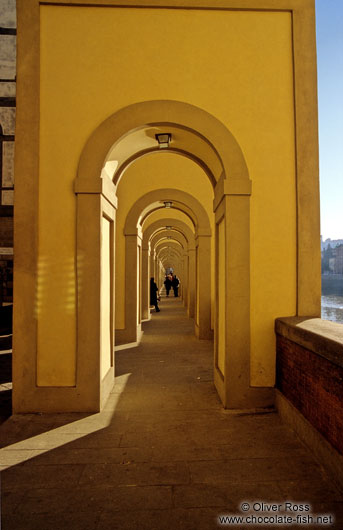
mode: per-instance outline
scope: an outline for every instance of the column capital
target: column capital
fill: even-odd
[[[89,179],[77,177],[74,181],[74,194],[99,194],[103,195],[114,208],[117,209],[118,203],[116,192],[116,187],[113,183],[111,179],[105,176],[100,178],[94,179]]]
[[[249,179],[243,178],[245,179],[229,178],[227,179],[221,178],[218,182],[215,188],[215,197],[213,203],[213,211],[215,212],[225,195],[245,195],[250,196],[252,192],[252,181]]]
[[[198,244],[200,239],[203,240],[204,240],[208,239],[210,242],[211,236],[212,235],[207,233],[203,233],[199,232],[201,233],[196,233],[195,238],[196,247]]]

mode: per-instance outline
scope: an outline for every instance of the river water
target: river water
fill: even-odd
[[[321,299],[322,319],[334,321],[343,324],[343,275],[328,276],[322,276],[322,295]]]

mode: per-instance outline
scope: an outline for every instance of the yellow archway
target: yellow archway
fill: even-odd
[[[130,295],[125,300],[125,328],[116,330],[116,343],[135,342],[141,337],[141,315],[137,315],[138,301],[140,294],[135,288],[136,283],[134,279],[138,278],[141,285],[141,278],[146,276],[146,269],[142,261],[147,259],[142,248],[143,237],[141,224],[148,214],[158,208],[163,208],[165,202],[170,202],[178,209],[185,212],[193,221],[195,229],[195,250],[196,280],[198,285],[195,296],[195,332],[198,337],[204,339],[212,339],[211,320],[211,268],[210,257],[211,229],[207,213],[200,203],[191,195],[183,191],[172,189],[158,189],[144,195],[134,203],[127,216],[124,228],[125,242],[125,290],[131,284]],[[147,297],[142,295],[142,299]]]

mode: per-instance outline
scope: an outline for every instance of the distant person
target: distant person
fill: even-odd
[[[178,294],[179,282],[180,284],[179,280],[176,275],[174,275],[172,281],[172,285],[174,292],[174,296],[177,297],[178,297]]]
[[[160,312],[160,310],[158,306],[158,301],[159,297],[158,292],[158,287],[156,283],[155,284],[154,279],[155,278],[151,277],[150,282],[150,304],[154,306],[155,306],[155,308],[156,312]]]
[[[169,293],[171,288],[172,288],[172,281],[170,277],[170,275],[166,275],[164,283],[166,290],[166,296],[169,297]]]

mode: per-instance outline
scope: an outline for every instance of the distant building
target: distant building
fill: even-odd
[[[322,251],[328,248],[329,244],[331,247],[332,248],[334,248],[340,245],[343,245],[343,239],[332,240],[331,238],[327,238],[324,242],[321,235],[321,251]]]
[[[322,274],[343,274],[343,243],[333,248],[330,243],[322,252]]]
[[[334,254],[333,261],[333,270],[334,274],[343,274],[343,244],[341,244],[333,250],[333,256]]]

